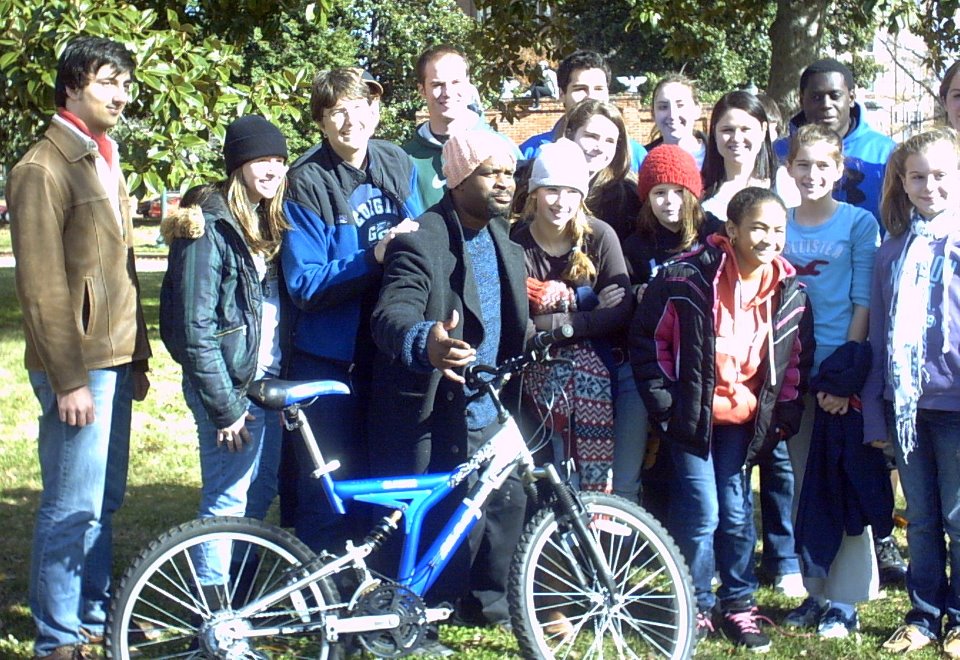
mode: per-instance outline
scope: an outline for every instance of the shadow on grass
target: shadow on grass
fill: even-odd
[[[28,586],[34,517],[38,504],[39,492],[31,489],[5,489],[0,504],[0,519],[3,523],[3,531],[0,535],[0,637],[12,636],[23,643],[32,640],[35,631],[28,607]],[[165,531],[196,516],[199,494],[196,487],[176,484],[157,483],[129,487],[123,505],[114,518],[114,578],[116,584],[142,550]]]

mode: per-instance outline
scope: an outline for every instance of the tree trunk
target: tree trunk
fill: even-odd
[[[785,122],[799,109],[798,94],[800,76],[804,68],[820,56],[821,21],[830,4],[829,0],[820,1],[800,0],[777,0],[777,14],[769,30],[771,45],[771,61],[768,84],[766,91],[780,106]]]

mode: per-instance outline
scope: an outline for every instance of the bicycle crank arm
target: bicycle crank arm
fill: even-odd
[[[400,626],[400,616],[396,614],[383,614],[381,615],[355,616],[342,618],[331,616],[327,616],[325,631],[328,639],[335,640],[340,635],[394,629]]]
[[[435,608],[426,608],[425,611],[427,623],[430,623],[449,619],[453,613],[453,609],[448,607],[437,607]]]

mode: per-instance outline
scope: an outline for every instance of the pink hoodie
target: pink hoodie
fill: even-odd
[[[749,300],[740,300],[741,287],[735,250],[726,237],[715,235],[709,241],[724,250],[726,258],[723,266],[717,275],[715,285],[717,298],[714,305],[716,346],[715,357],[715,385],[713,401],[713,424],[741,424],[749,421],[754,417],[757,407],[757,394],[762,384],[765,371],[760,368],[772,348],[773,335],[772,318],[775,299],[780,281],[788,274],[785,263],[779,258],[773,261],[770,268],[764,270],[757,295]]]

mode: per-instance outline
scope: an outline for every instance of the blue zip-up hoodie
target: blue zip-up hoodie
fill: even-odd
[[[880,224],[879,208],[886,163],[895,146],[894,140],[867,125],[862,106],[856,102],[851,108],[851,124],[853,128],[843,138],[843,148],[845,160],[844,175],[834,193],[834,199],[863,208],[872,213]],[[800,127],[807,123],[804,113],[800,112],[791,119],[789,126],[790,136],[778,139],[774,144],[774,150],[781,163],[786,164],[790,139]],[[881,224],[881,233],[885,232]]]
[[[298,349],[312,355],[345,363],[353,363],[363,295],[380,283],[383,268],[375,260],[373,246],[363,249],[349,199],[351,192],[368,179],[393,201],[406,217],[416,218],[424,211],[415,184],[415,171],[411,160],[397,145],[381,140],[369,140],[366,170],[360,170],[345,163],[325,140],[299,158],[289,170],[285,209],[291,229],[285,233],[281,253],[282,274],[286,292],[280,300],[290,332],[289,342]]]

